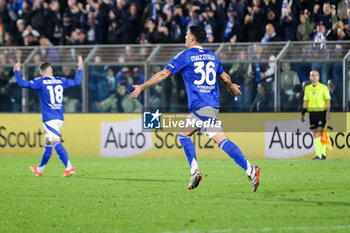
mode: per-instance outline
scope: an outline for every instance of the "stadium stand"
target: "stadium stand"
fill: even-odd
[[[101,107],[100,103],[115,93],[117,85],[123,82],[129,94],[133,83],[141,83],[167,64],[183,47],[185,32],[190,25],[201,25],[206,29],[208,36],[205,47],[215,52],[221,59],[225,69],[231,75],[232,81],[241,85],[242,95],[234,98],[222,87],[221,99],[222,111],[231,112],[268,111],[299,111],[298,102],[302,93],[302,83],[308,79],[308,73],[312,68],[320,71],[323,84],[332,79],[331,85],[337,94],[339,111],[346,110],[349,97],[348,90],[348,59],[350,28],[350,5],[345,1],[257,0],[249,1],[233,0],[229,1],[219,0],[187,1],[165,0],[106,1],[81,0],[57,1],[29,0],[19,1],[5,0],[0,3],[0,112],[38,112],[40,107],[35,93],[27,90],[19,90],[13,77],[12,67],[15,62],[20,61],[24,64],[24,77],[30,80],[38,76],[38,64],[45,60],[53,63],[58,76],[71,76],[76,55],[80,54],[84,57],[86,64],[82,87],[66,95],[66,112],[107,112],[112,110]],[[151,106],[166,111],[185,111],[187,102],[182,78],[178,76],[150,89],[137,100],[145,107]],[[269,104],[262,108],[252,108],[259,92],[263,89]],[[126,111],[119,107],[114,111],[121,112]]]

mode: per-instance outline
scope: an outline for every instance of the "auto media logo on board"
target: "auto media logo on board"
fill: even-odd
[[[161,127],[161,114],[158,109],[156,112],[144,112],[143,115],[143,128],[146,129],[160,129]]]
[[[275,122],[265,121],[265,157],[279,159],[300,157],[308,154],[314,152],[313,141],[313,136],[309,128],[309,119],[302,123],[300,119],[295,120],[291,120],[287,121]]]
[[[163,131],[170,132],[178,131],[178,128],[190,127],[194,128],[195,127],[203,129],[204,131],[208,129],[216,129],[220,130],[222,126],[221,121],[217,119],[209,117],[205,117],[205,119],[200,118],[196,115],[192,113],[192,115],[187,113],[188,114],[178,113],[160,113],[158,108],[156,112],[148,111],[143,112],[143,129],[162,129]],[[145,131],[148,132],[150,131]]]

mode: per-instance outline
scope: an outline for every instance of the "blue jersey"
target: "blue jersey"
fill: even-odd
[[[200,108],[208,106],[215,108],[219,108],[219,97],[220,93],[216,77],[221,75],[224,71],[221,62],[214,53],[209,50],[198,47],[193,47],[176,55],[165,69],[169,70],[173,74],[181,71],[183,77],[188,98],[188,107],[190,112],[196,111]]]
[[[40,101],[42,117],[43,122],[56,119],[63,120],[63,95],[64,89],[74,86],[80,85],[82,78],[82,71],[79,69],[74,80],[58,77],[42,77],[29,81],[24,81],[19,72],[15,70],[15,75],[18,85],[21,87],[29,88],[37,90],[40,98]]]

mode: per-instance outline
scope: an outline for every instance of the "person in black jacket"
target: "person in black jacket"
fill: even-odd
[[[262,82],[258,84],[258,88],[257,89],[258,93],[255,98],[251,107],[251,111],[254,112],[267,112],[271,111],[272,107],[272,102],[271,97],[269,94],[269,93],[266,82]]]

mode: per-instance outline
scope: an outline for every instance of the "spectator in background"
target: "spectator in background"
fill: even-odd
[[[211,23],[210,22],[211,18],[209,18],[209,13],[207,13],[211,11],[207,10],[201,13],[199,18],[200,20],[200,26],[201,26],[205,29],[207,36],[207,42],[209,43],[213,43],[215,39],[214,36],[214,30]]]
[[[11,110],[10,94],[7,88],[9,80],[10,79],[9,72],[4,69],[6,68],[0,67],[0,112],[10,112]],[[2,61],[5,58],[1,58]]]
[[[311,39],[315,42],[314,44],[309,50],[308,54],[313,57],[316,58],[328,59],[330,55],[330,53],[329,49],[326,44],[328,40],[332,35],[330,30],[326,31],[326,28],[322,21],[319,21],[316,30],[312,30],[309,25],[309,17],[305,17],[305,30],[309,35]],[[322,81],[322,83],[326,83],[330,74],[330,70],[332,69],[332,64],[329,62],[324,63],[314,62],[311,68],[312,70],[316,70],[320,73],[320,77]]]
[[[9,81],[6,87],[10,97],[11,108],[11,112],[22,112],[22,90],[18,85],[16,80],[14,76],[10,77]]]
[[[294,95],[294,93],[293,89],[295,85],[299,85],[300,83],[299,77],[298,76],[296,72],[292,70],[291,69],[290,63],[283,63],[282,66],[282,71],[280,75],[280,82],[281,88],[288,97],[290,97]]]
[[[346,34],[346,35],[349,39],[350,35],[350,8],[348,8],[346,12],[347,12],[346,17],[346,18],[342,20],[344,26],[344,30]],[[350,5],[350,2],[349,3]]]
[[[309,32],[310,31],[306,32],[305,22],[305,18],[308,18],[308,12],[306,9],[305,11],[301,11],[299,16],[300,22],[300,23],[297,28],[296,36],[298,41],[309,41],[310,39]],[[314,28],[315,25],[314,22],[312,22],[308,21],[309,26],[307,27],[312,28]]]
[[[44,34],[48,36],[49,36],[50,40],[52,35],[53,35],[55,23],[54,25],[54,15],[47,2],[42,2],[39,0],[34,0],[33,8],[32,11],[30,11],[28,16],[30,25],[42,35]]]
[[[121,41],[121,43],[125,43],[132,44],[136,43],[136,38],[138,37],[139,33],[141,30],[140,26],[141,24],[141,19],[137,5],[135,3],[131,3],[129,8],[128,15],[128,27],[125,34],[129,35],[128,36],[124,41]]]
[[[300,84],[297,84],[293,86],[293,95],[290,95],[288,98],[286,103],[282,102],[282,95],[281,98],[282,111],[295,112],[300,112],[302,111],[303,97],[304,93],[302,88]]]
[[[106,74],[99,79],[98,78],[97,85],[97,101],[101,101],[107,98],[115,91],[115,89],[117,82],[113,68],[109,66],[105,66],[104,69],[104,74]]]
[[[173,12],[172,31],[174,42],[181,43],[179,42],[183,42],[186,32],[186,28],[188,21],[184,15],[183,12],[181,5],[175,5],[173,9]]]
[[[254,98],[257,88],[258,83],[262,82],[266,82],[270,85],[272,85],[272,82],[274,78],[275,67],[275,63],[274,62],[275,58],[273,54],[268,53],[268,48],[264,47],[260,44],[254,44],[252,58],[253,59],[257,61],[251,64],[248,68],[248,75],[252,77],[253,81],[253,85],[252,96]]]
[[[103,112],[116,112],[123,113],[121,112],[128,113],[140,113],[142,110],[142,105],[139,101],[138,99],[131,99],[128,93],[127,92],[126,85],[123,81],[122,83],[118,83],[117,87],[116,85],[115,93],[111,94],[108,98],[103,101],[99,103],[97,103],[97,107]]]
[[[41,57],[47,61],[52,63],[54,62],[58,62],[59,60],[59,56],[58,52],[56,48],[50,41],[46,35],[42,35],[39,42],[40,42],[40,49]]]
[[[40,37],[40,33],[37,30],[33,29],[31,25],[27,25],[29,26],[26,26],[25,30],[23,31],[22,36],[24,39],[28,34],[32,34],[36,39],[36,40]]]
[[[350,7],[350,1],[348,0],[342,0],[338,3],[337,10],[337,15],[340,20],[346,20],[348,17],[349,19],[348,14],[348,10]]]
[[[221,42],[221,39],[219,33],[220,32],[219,30],[220,26],[218,25],[219,23],[218,19],[215,16],[215,11],[211,8],[207,7],[209,8],[206,8],[206,18],[207,24],[209,24],[211,28],[212,32],[212,36],[214,40],[213,42]],[[211,43],[211,41],[209,38],[208,41],[209,42]]]
[[[272,7],[268,7],[266,11],[266,16],[265,25],[272,24],[273,27],[276,33],[276,34],[281,35],[280,28],[280,19],[276,17],[276,14],[273,8]]]
[[[149,106],[151,106],[153,110],[154,109],[162,109],[163,97],[163,89],[162,84],[158,84],[151,88],[151,94],[149,98]]]
[[[332,111],[342,111],[342,90],[339,88],[338,87],[334,81],[335,80],[328,80],[327,85],[329,89],[331,97],[331,101]]]
[[[262,13],[260,0],[254,0],[253,3],[253,7],[249,7],[247,8],[248,12],[245,17],[243,29],[244,37],[243,41],[252,42],[256,42],[261,41],[261,39],[264,35],[264,29],[265,25],[261,22],[264,22],[265,18],[264,14]]]
[[[160,39],[160,34],[157,30],[156,21],[152,18],[148,18],[145,25],[146,31],[145,35],[145,39],[146,43],[159,43]]]
[[[69,45],[78,45],[79,41],[78,34],[78,32],[76,28],[75,30],[71,31],[71,35],[68,37],[66,37],[66,44]]]
[[[4,40],[4,44],[2,45],[7,46],[16,46],[18,45],[16,41],[12,32],[8,31],[6,32],[5,33]]]
[[[86,34],[84,29],[77,29],[78,37],[78,42],[77,40],[78,45],[87,45],[88,43],[87,44]]]
[[[25,29],[25,24],[23,19],[18,19],[16,22],[17,30],[15,32],[15,38],[17,41],[17,43],[19,46],[23,46],[24,44],[23,38],[22,35]]]
[[[286,15],[284,16],[280,22],[279,27],[283,30],[284,40],[285,41],[295,41],[296,39],[297,26],[297,22],[293,12],[291,12],[291,8],[289,4],[287,4],[287,8]]]
[[[151,18],[155,21],[158,19],[158,15],[159,17],[162,13],[162,9],[161,2],[160,0],[152,0],[151,2],[147,4],[144,10],[143,15],[143,22],[147,22],[148,19]]]
[[[200,21],[199,16],[201,12],[200,9],[200,7],[195,5],[192,5],[192,6],[189,13],[190,19],[189,17],[189,22],[187,26],[187,31],[190,26],[196,26],[200,25]]]
[[[52,0],[50,5],[51,13],[53,16],[54,29],[52,37],[52,41],[54,45],[60,45],[63,43],[62,39],[63,35],[63,31],[62,20],[60,9],[60,4],[59,0]]]
[[[72,18],[72,14],[68,11],[65,11],[63,14],[62,35],[62,41],[60,41],[64,44],[67,44],[67,39],[68,41],[71,36],[72,32],[76,27]]]
[[[237,14],[237,13],[231,5],[228,9],[227,15],[227,19],[224,24],[224,29],[222,37],[222,41],[225,42],[235,43],[237,41],[239,32],[240,32],[239,26],[239,22],[235,19],[235,17]]]
[[[25,25],[26,25],[30,23],[30,18],[29,18],[31,10],[32,10],[32,1],[30,0],[24,0],[22,4],[23,11],[22,9],[22,11],[18,11],[18,15],[20,18],[24,20]]]
[[[266,83],[259,83],[258,86],[257,91],[258,93],[255,98],[251,107],[251,112],[270,112],[272,109],[272,102],[271,97],[269,94],[269,92],[268,87]]]
[[[331,7],[331,5],[329,2],[325,2],[323,5],[323,13],[321,13],[320,9],[320,5],[316,4],[314,6],[314,12],[313,10],[314,16],[314,21],[317,22],[322,22],[326,29],[326,31],[331,30],[333,25],[337,22],[337,20],[336,9]]]
[[[251,105],[252,100],[253,78],[251,75],[248,75],[248,72],[250,64],[248,63],[234,63],[230,69],[228,73],[232,79],[232,82],[237,84],[241,86],[240,89],[242,93],[242,95],[238,97],[239,111],[248,111]],[[240,61],[247,61],[248,59],[247,51],[245,49],[241,49],[238,56]],[[226,91],[222,91],[222,94],[227,93]]]
[[[74,113],[78,111],[79,104],[81,99],[81,87],[79,86],[75,86],[65,90],[64,95],[64,99],[63,97],[64,103],[64,112],[69,113]],[[70,79],[74,79],[75,77],[75,71],[69,66],[62,66],[62,76],[67,78]]]
[[[89,86],[89,95],[90,111],[95,112],[93,111],[97,111],[96,106],[96,102],[101,101],[99,98],[98,85],[99,81],[105,78],[103,77],[104,71],[104,66],[101,65],[102,60],[100,56],[95,56],[93,65],[90,66]]]
[[[163,23],[160,29],[160,43],[171,43],[173,42],[170,34],[169,29],[166,24]]]
[[[264,36],[261,41],[263,43],[274,42],[281,41],[281,39],[279,35],[275,32],[275,28],[274,28],[273,24],[267,24],[266,27],[266,31]]]
[[[40,67],[39,64],[42,63],[42,59],[40,54],[38,53],[37,53],[33,55],[33,63],[37,65],[35,66],[31,66],[29,67],[30,71],[29,73],[34,75],[33,76],[31,79],[33,79],[40,76],[40,69],[39,71]]]

